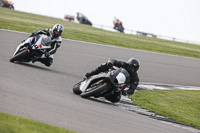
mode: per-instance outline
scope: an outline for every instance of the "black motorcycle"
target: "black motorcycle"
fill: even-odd
[[[85,17],[77,17],[77,21],[78,20],[80,24],[84,24],[92,26],[92,24],[88,18],[84,16]]]
[[[36,60],[40,58],[41,58],[41,56],[45,55],[46,51],[49,49],[51,49],[51,38],[47,36],[43,35],[39,35],[37,36],[31,37],[29,38],[25,41],[20,44],[17,48],[14,54],[13,53],[13,57],[10,60],[10,62],[18,61],[21,62],[28,62]]]
[[[88,19],[84,19],[79,23],[84,24],[86,24],[92,26],[92,24]]]
[[[102,97],[106,97],[104,98],[114,103],[115,102],[117,102],[114,96],[114,94],[118,93],[119,94],[120,92],[120,98],[122,93],[122,92],[130,83],[130,76],[128,72],[123,68],[118,68],[114,70],[110,70],[107,72],[101,73],[97,75],[92,76],[88,78],[83,79],[83,81],[81,81],[73,86],[73,91],[74,93],[79,95],[83,98],[88,98],[92,96],[94,96],[95,98]]]
[[[118,24],[117,24],[115,29],[119,31],[120,32],[124,33],[124,27],[122,25]]]

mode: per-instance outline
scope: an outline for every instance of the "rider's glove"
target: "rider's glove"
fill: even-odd
[[[129,89],[128,88],[127,93],[129,96],[133,94],[134,93],[134,89]]]
[[[127,90],[123,90],[122,93],[122,95],[127,96]]]
[[[35,33],[33,33],[28,37],[32,37],[35,36]]]
[[[50,55],[49,51],[48,53],[47,51],[45,54],[45,58],[46,56],[48,58]]]
[[[87,79],[90,75],[91,74],[87,72],[85,75],[86,78],[87,76]]]
[[[48,36],[50,36],[50,33],[48,32],[45,34]]]
[[[107,65],[109,69],[113,69],[113,64],[111,62],[107,62]]]
[[[124,90],[122,91],[122,95],[127,96],[128,95],[129,96],[133,94],[134,94],[134,90],[132,89],[127,89],[129,90]]]

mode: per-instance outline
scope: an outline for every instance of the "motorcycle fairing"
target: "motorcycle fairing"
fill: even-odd
[[[39,36],[35,36],[30,39],[29,44],[31,45],[32,49],[37,49],[39,50],[42,49],[40,50],[45,49],[50,49],[51,47],[50,43],[51,45],[51,39],[47,36],[43,35]]]
[[[113,70],[108,73],[109,75],[109,77],[112,83],[116,84],[120,83],[118,84],[122,83],[126,83],[130,82],[130,76],[128,72],[123,68],[118,68],[120,69]],[[122,78],[122,77],[121,77],[123,73],[124,77],[123,78],[126,78],[124,79],[119,79]],[[118,79],[120,80],[121,80],[119,83]],[[119,78],[117,79],[116,78],[117,76]]]
[[[126,79],[126,76],[122,73],[120,72],[116,77],[116,78],[118,82],[118,84],[122,84],[125,83]]]
[[[91,82],[94,80],[105,78],[106,78],[107,73],[106,75],[106,73],[101,73],[97,75],[95,75],[89,78],[82,82],[80,86],[80,90],[83,92],[87,89]]]
[[[118,69],[110,71],[109,74],[110,72],[109,77],[110,81],[112,84],[111,83],[113,90],[114,88],[116,92],[117,90],[117,92],[125,88],[129,85],[130,80],[130,76],[128,72],[123,68],[118,68]]]

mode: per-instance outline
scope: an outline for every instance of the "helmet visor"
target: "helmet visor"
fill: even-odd
[[[60,33],[61,32],[54,31],[55,35],[59,35]]]
[[[132,73],[135,73],[138,69],[138,67],[130,65],[129,67],[129,71]]]
[[[133,74],[136,70],[135,67],[131,66],[130,67],[130,70]]]

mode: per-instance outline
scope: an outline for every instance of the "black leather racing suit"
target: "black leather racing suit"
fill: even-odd
[[[101,73],[101,72],[105,72],[109,70],[112,66],[121,67],[125,69],[129,72],[130,76],[130,86],[128,90],[127,91],[128,94],[131,95],[133,94],[135,90],[139,83],[139,77],[137,72],[133,73],[130,72],[128,68],[129,66],[129,64],[125,62],[114,60],[116,59],[109,59],[108,62],[104,63],[99,66],[94,70],[89,73],[86,73],[86,77],[87,77]],[[121,96],[118,96],[118,98],[116,98],[116,100],[120,100]],[[117,93],[116,96],[117,97]]]

